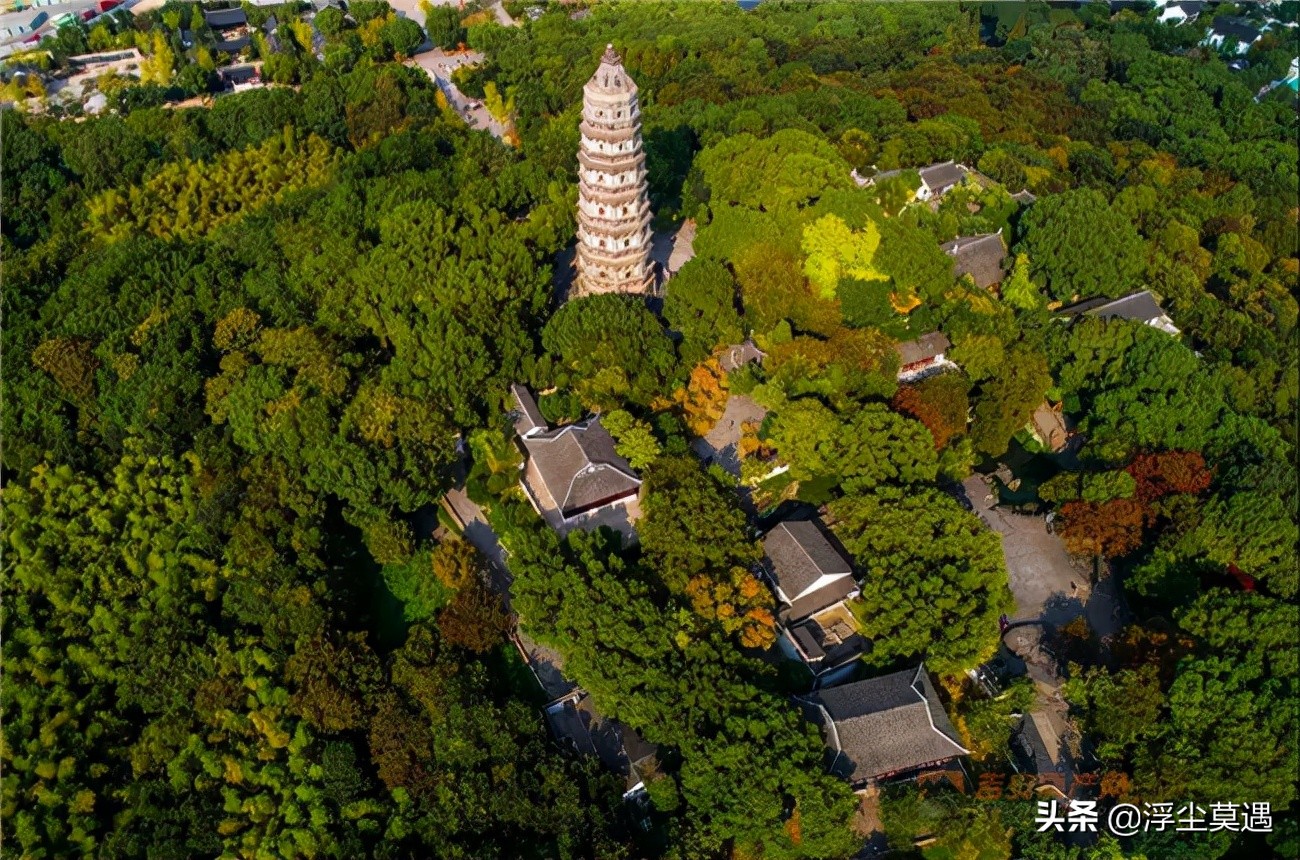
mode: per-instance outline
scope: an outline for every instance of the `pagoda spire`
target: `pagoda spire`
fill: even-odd
[[[650,294],[656,281],[649,257],[651,245],[650,215],[637,86],[628,74],[612,44],[608,45],[593,76],[585,86],[580,128],[577,269],[576,296],[604,293]]]

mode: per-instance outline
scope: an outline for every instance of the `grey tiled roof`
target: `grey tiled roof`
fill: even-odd
[[[511,393],[516,406],[514,426],[517,433],[521,436],[536,430],[546,430],[547,422],[531,393],[526,387],[515,383],[511,388]]]
[[[1142,322],[1147,322],[1164,315],[1163,310],[1149,291],[1144,290],[1116,299],[1096,298],[1061,309],[1059,313],[1064,316],[1090,315],[1105,319],[1117,318]]]
[[[975,236],[959,237],[940,246],[943,251],[954,258],[954,273],[959,278],[969,274],[979,288],[986,289],[1000,282],[1004,274],[1002,265],[1007,252],[1000,233]]]
[[[780,522],[763,539],[764,550],[777,584],[791,601],[826,574],[851,574],[846,577],[850,591],[853,586],[850,563],[832,545],[817,525],[809,521]]]
[[[822,690],[809,698],[831,722],[823,727],[828,745],[835,755],[831,770],[857,785],[875,777],[912,770],[933,762],[945,761],[966,754],[923,666],[880,677]]]
[[[966,170],[959,164],[949,161],[922,168],[919,172],[923,183],[934,191],[942,191],[960,182],[966,175]]]
[[[851,575],[830,582],[806,595],[796,598],[781,585],[782,589],[792,600],[791,604],[781,607],[779,614],[782,624],[796,622],[833,605],[845,599],[857,589],[857,584]]]
[[[944,353],[952,344],[942,332],[935,331],[911,341],[899,343],[896,348],[901,360],[902,365],[906,366],[918,362],[934,358]]]
[[[1245,21],[1229,18],[1220,18],[1215,20],[1211,31],[1224,37],[1234,39],[1243,44],[1252,44],[1261,37],[1260,31]]]
[[[597,416],[581,422],[526,437],[522,441],[547,491],[566,518],[614,500],[636,494],[641,482],[626,460],[616,452],[613,439],[600,423]]]
[[[243,8],[209,10],[204,12],[205,22],[214,30],[221,30],[247,24],[247,18]]]

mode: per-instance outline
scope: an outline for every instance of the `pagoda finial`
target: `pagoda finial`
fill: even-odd
[[[616,52],[612,43],[608,43],[605,51],[602,57],[602,63],[619,64],[621,63],[621,59],[618,53]]]

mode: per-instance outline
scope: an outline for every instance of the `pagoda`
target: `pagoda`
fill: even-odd
[[[656,277],[650,261],[651,239],[651,215],[648,197],[637,86],[629,77],[612,45],[608,45],[595,74],[585,85],[580,133],[577,250],[577,278],[575,296],[609,293],[652,294]]]

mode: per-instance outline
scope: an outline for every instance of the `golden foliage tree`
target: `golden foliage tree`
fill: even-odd
[[[721,417],[725,409],[728,397],[726,374],[721,370],[716,356],[699,363],[692,370],[686,386],[674,392],[674,400],[681,410],[685,422],[690,432],[697,436],[703,436],[708,433]]]

